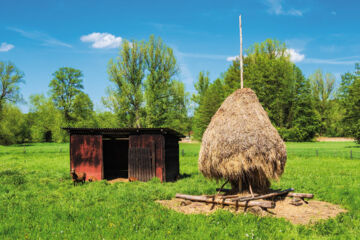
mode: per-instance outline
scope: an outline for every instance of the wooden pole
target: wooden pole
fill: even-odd
[[[240,72],[241,86],[241,90],[243,87],[243,58],[242,53],[243,55],[242,51],[243,53],[242,44],[242,29],[241,14],[239,17],[239,21],[240,37],[240,60],[239,58],[240,64]]]
[[[273,197],[281,195],[284,195],[290,192],[295,190],[292,188],[289,189],[278,192],[271,193],[254,197],[249,197],[251,198],[245,197],[246,198],[242,197],[232,199],[232,201],[239,201],[241,202],[246,201],[250,201],[260,199],[264,199]]]
[[[225,205],[232,205],[242,207],[250,207],[257,206],[265,208],[275,208],[275,203],[271,201],[256,201],[242,202],[238,202],[232,201],[225,199],[216,199],[215,197],[211,198],[209,198],[205,196],[197,196],[182,194],[177,193],[175,198],[179,198],[187,200],[202,202],[211,203],[215,203]]]

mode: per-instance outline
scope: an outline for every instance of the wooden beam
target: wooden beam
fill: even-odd
[[[197,196],[182,194],[177,193],[175,197],[187,200],[202,202],[211,203],[215,203],[225,205],[231,205],[241,207],[249,207],[258,206],[264,208],[275,208],[275,202],[269,201],[253,201],[245,202],[231,201],[226,199],[222,199],[210,198],[206,196]]]
[[[290,192],[295,190],[292,188],[278,192],[275,192],[263,195],[251,197],[241,197],[232,199],[232,201],[239,201],[241,202],[246,201],[250,201],[260,199],[265,199],[277,196],[284,195]]]
[[[239,17],[239,21],[240,37],[240,60],[239,58],[240,64],[240,72],[241,86],[241,90],[243,87],[243,56],[242,39],[242,29],[241,14]]]

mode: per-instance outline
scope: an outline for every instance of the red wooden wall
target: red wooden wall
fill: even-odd
[[[102,135],[71,135],[70,140],[70,165],[71,169],[74,168],[76,172],[86,172],[87,179],[90,177],[94,177],[98,180],[103,179],[103,168]]]
[[[157,134],[144,134],[140,135],[131,135],[129,138],[129,168],[128,166],[129,173],[128,177],[134,177],[140,181],[146,181],[150,180],[154,176],[158,177],[161,181],[165,181],[165,140],[163,135]]]

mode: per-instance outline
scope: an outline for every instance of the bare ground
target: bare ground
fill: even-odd
[[[322,219],[335,218],[338,214],[347,212],[348,211],[336,205],[326,202],[314,200],[308,201],[308,204],[303,203],[302,205],[298,206],[291,205],[292,198],[286,197],[285,199],[276,201],[276,207],[267,211],[262,210],[260,207],[256,207],[248,208],[246,212],[261,216],[271,216],[279,218],[284,218],[294,224],[300,224],[305,225],[314,223]],[[219,209],[226,209],[236,214],[240,214],[244,213],[244,208],[235,209],[235,207],[216,205],[199,202],[193,202],[175,198],[170,200],[158,200],[157,202],[166,207],[185,214],[203,214],[207,215],[212,213]]]
[[[321,142],[351,142],[355,140],[354,138],[337,137],[318,137],[317,136],[316,141]]]

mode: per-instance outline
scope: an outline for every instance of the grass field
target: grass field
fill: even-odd
[[[315,194],[315,198],[341,205],[350,212],[340,215],[335,219],[320,222],[309,226],[293,225],[285,220],[268,217],[262,218],[249,214],[235,214],[222,210],[208,216],[200,215],[185,215],[165,208],[156,203],[156,199],[171,199],[176,193],[199,194],[211,194],[221,184],[205,179],[197,170],[197,156],[200,144],[181,144],[180,152],[184,151],[184,156],[180,155],[180,171],[191,176],[172,183],[162,184],[155,179],[146,183],[138,182],[109,184],[103,181],[73,187],[69,174],[69,144],[35,144],[25,147],[21,145],[5,147],[0,146],[0,239],[353,239],[360,238],[360,148],[353,143],[287,143],[288,159],[285,172],[280,181],[272,184],[274,188],[284,188],[294,187],[297,192],[310,192]],[[350,158],[350,149],[354,155]]]

